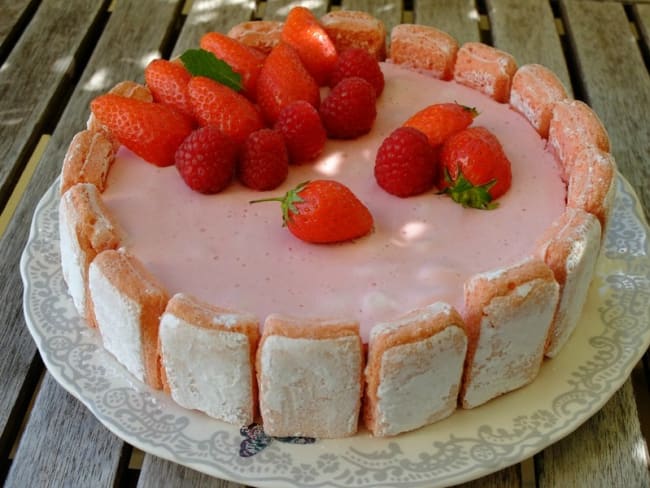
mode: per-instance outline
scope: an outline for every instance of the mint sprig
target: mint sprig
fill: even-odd
[[[239,92],[243,87],[240,74],[233,71],[229,64],[218,58],[211,52],[201,49],[191,49],[184,52],[180,57],[187,70],[194,76],[203,76],[214,80]]]

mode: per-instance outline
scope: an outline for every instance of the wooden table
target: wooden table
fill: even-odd
[[[22,284],[17,268],[36,203],[58,175],[65,150],[74,133],[83,128],[91,98],[123,79],[141,80],[143,67],[152,57],[170,57],[198,44],[199,35],[210,30],[226,31],[231,25],[254,18],[283,18],[290,1],[138,0],[0,0],[0,269],[0,465],[0,479],[8,486],[241,486],[234,483],[215,479],[136,450],[106,430],[84,406],[67,394],[45,370],[24,321],[22,310]],[[481,40],[512,53],[520,64],[535,62],[550,66],[572,90],[575,97],[587,101],[601,117],[609,131],[620,172],[634,185],[648,217],[650,210],[650,2],[632,2],[513,0],[392,1],[340,0],[334,8],[366,10],[381,18],[389,28],[404,21],[435,25],[455,36],[460,41]],[[571,487],[575,486],[649,487],[647,441],[650,437],[650,385],[648,352],[625,384],[602,409],[575,432],[527,461],[466,485],[476,487]],[[319,15],[325,13],[330,2],[314,0],[303,2]]]

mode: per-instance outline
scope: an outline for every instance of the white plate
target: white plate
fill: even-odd
[[[535,383],[473,410],[461,411],[444,420],[415,432],[388,439],[376,439],[363,432],[349,439],[325,440],[302,446],[267,438],[247,442],[239,429],[177,406],[169,398],[137,381],[101,347],[98,335],[79,318],[66,291],[59,264],[57,183],[48,190],[36,209],[29,239],[21,260],[26,321],[50,374],[67,390],[83,402],[104,425],[127,442],[147,452],[221,478],[257,486],[405,487],[450,485],[477,478],[524,460],[574,430],[592,415],[619,389],[650,343],[650,264],[649,231],[639,204],[629,184],[619,177],[615,210],[581,322],[563,352],[553,360],[545,362]],[[266,444],[257,454],[245,458],[239,454],[243,441],[254,451]]]

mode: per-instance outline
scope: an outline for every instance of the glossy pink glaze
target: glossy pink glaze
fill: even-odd
[[[183,291],[220,306],[253,312],[263,321],[267,314],[277,312],[301,316],[354,317],[360,320],[364,342],[375,323],[388,320],[413,309],[442,299],[462,310],[462,284],[473,274],[511,264],[531,253],[536,239],[564,209],[566,192],[554,157],[545,150],[545,143],[523,117],[505,105],[455,83],[439,81],[389,64],[383,66],[387,87],[378,101],[378,118],[371,133],[354,141],[328,141],[324,155],[314,165],[292,166],[287,182],[274,192],[256,193],[236,183],[218,195],[206,196],[190,191],[173,167],[159,168],[145,163],[122,148],[111,171],[104,199],[128,235],[126,245],[162,281],[171,293]],[[513,185],[494,212],[465,209],[444,196],[431,193],[406,199],[391,196],[378,187],[372,175],[376,151],[382,140],[414,113],[430,104],[451,101],[477,107],[480,113],[473,124],[485,126],[495,133],[512,163]],[[375,220],[375,232],[357,241],[334,245],[314,245],[301,242],[282,227],[279,203],[248,204],[249,200],[280,194],[304,180],[317,178],[332,178],[347,184],[371,211]]]

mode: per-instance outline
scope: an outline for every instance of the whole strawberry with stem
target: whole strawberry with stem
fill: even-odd
[[[470,127],[451,136],[443,143],[440,153],[440,160],[442,172],[438,186],[445,193],[450,195],[452,199],[466,207],[485,209],[492,209],[497,207],[498,203],[493,201],[501,196],[510,188],[512,180],[511,165],[500,143],[494,134],[484,127]]]
[[[339,182],[332,180],[314,180],[302,183],[290,190],[282,197],[270,198],[255,200],[250,203],[274,201],[281,202],[284,225],[297,237],[305,242],[322,244],[347,241],[364,236],[373,229],[373,218],[369,210],[354,194],[348,187]]]

